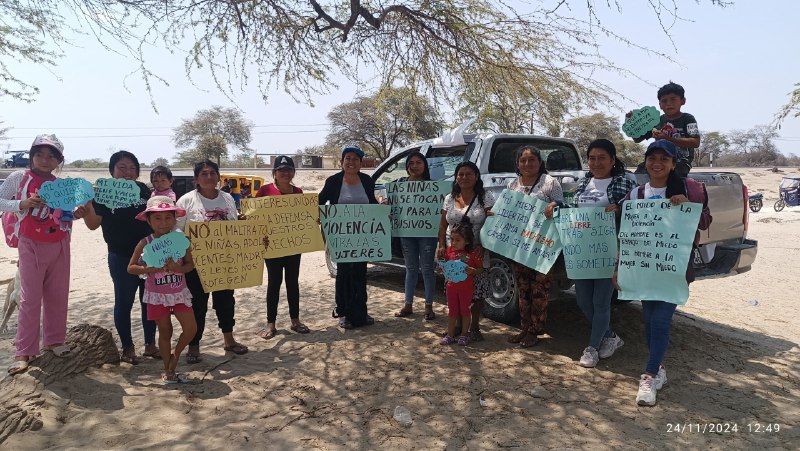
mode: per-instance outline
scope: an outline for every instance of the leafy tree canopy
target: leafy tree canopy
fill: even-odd
[[[251,131],[253,124],[244,118],[239,110],[232,108],[224,108],[220,106],[213,106],[212,108],[198,111],[193,118],[183,120],[180,126],[173,130],[173,141],[178,148],[189,148],[177,155],[176,161],[183,163],[193,163],[206,158],[214,160],[219,164],[228,156],[228,145],[234,146],[242,152],[251,152],[248,146],[251,140]]]

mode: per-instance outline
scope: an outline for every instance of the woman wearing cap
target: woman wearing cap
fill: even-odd
[[[342,171],[326,179],[324,186],[319,195],[319,205],[330,204],[378,204],[374,194],[374,183],[369,176],[360,172],[364,152],[358,146],[348,145],[343,148],[341,162]],[[336,307],[333,313],[333,318],[339,318],[339,327],[347,329],[374,324],[374,319],[367,313],[366,262],[354,262],[350,263],[338,263],[337,267],[335,300]]]
[[[712,220],[708,206],[705,185],[690,178],[682,178],[676,174],[677,150],[672,142],[665,140],[657,140],[649,145],[645,155],[645,167],[650,178],[649,182],[630,191],[626,199],[669,199],[674,206],[686,202],[695,202],[703,205],[693,244],[694,248],[699,245],[700,230],[707,230]],[[651,406],[656,404],[656,394],[667,381],[666,371],[662,365],[668,346],[672,318],[677,306],[673,303],[659,300],[641,300],[645,333],[649,356],[644,372],[641,376],[636,399],[637,404]],[[689,284],[695,279],[691,257],[686,270],[686,280]],[[614,273],[614,285],[621,291],[616,281],[618,274]]]
[[[405,282],[405,303],[402,309],[395,314],[396,317],[404,317],[413,314],[413,299],[419,273],[422,273],[425,292],[425,320],[435,320],[435,314],[433,308],[433,299],[435,292],[436,277],[434,272],[437,241],[437,237],[402,237],[401,242],[406,269]],[[421,152],[411,152],[406,159],[405,165],[408,176],[399,178],[399,182],[428,181],[431,179],[427,160]]]
[[[597,139],[590,143],[587,149],[587,158],[590,171],[579,181],[575,193],[573,207],[604,207],[606,212],[614,212],[618,219],[621,211],[620,206],[627,194],[636,186],[636,182],[626,178],[624,164],[616,158],[616,146],[608,139]],[[584,350],[578,364],[584,367],[595,367],[601,359],[610,358],[616,350],[624,344],[623,340],[610,329],[611,302],[613,286],[611,277],[601,279],[584,279],[574,280],[577,304],[591,324],[591,329],[588,345]]]
[[[184,231],[187,221],[200,222],[222,220],[238,220],[238,212],[232,196],[218,189],[220,177],[218,165],[210,160],[204,160],[194,165],[194,178],[196,189],[185,194],[177,202],[176,207],[186,210],[186,216],[177,219],[178,228]],[[224,340],[224,350],[243,355],[248,352],[247,346],[237,342],[233,335],[235,305],[234,290],[218,290],[207,294],[204,290],[196,269],[186,274],[186,281],[193,298],[192,303],[197,326],[196,334],[189,344],[186,360],[189,364],[200,362],[200,342],[204,332],[209,296],[213,296],[213,305]]]
[[[298,254],[281,257],[264,259],[267,269],[267,292],[266,296],[267,308],[267,328],[258,332],[263,339],[272,339],[277,333],[276,324],[277,312],[281,285],[285,278],[287,298],[291,323],[290,330],[304,334],[310,331],[299,319],[299,278],[301,254]],[[276,196],[294,194],[302,194],[302,189],[293,185],[292,181],[295,174],[295,167],[293,159],[287,156],[277,156],[272,172],[274,183],[263,185],[257,192],[255,197]]]
[[[147,319],[145,304],[142,302],[144,291],[144,281],[137,276],[128,273],[127,266],[139,241],[151,233],[150,227],[146,222],[135,220],[136,215],[145,210],[147,201],[150,197],[150,191],[146,185],[137,181],[140,173],[140,165],[136,156],[129,151],[119,151],[111,155],[109,166],[109,174],[114,178],[134,181],[140,191],[140,203],[129,207],[112,209],[92,201],[84,207],[86,216],[84,222],[91,231],[101,227],[108,251],[107,258],[109,270],[114,287],[114,324],[122,345],[122,361],[135,365],[140,362],[136,352],[131,330],[131,313],[138,291],[145,348],[144,355],[160,359],[160,352],[156,344],[156,323]]]
[[[43,350],[48,351],[59,357],[67,355],[71,348],[65,343],[70,275],[70,222],[64,223],[54,216],[53,211],[37,193],[45,182],[58,180],[52,173],[63,163],[63,143],[54,135],[40,135],[35,138],[29,153],[30,169],[16,171],[9,175],[0,187],[0,211],[4,211],[3,222],[7,244],[12,247],[17,247],[19,252],[18,267],[21,292],[18,306],[19,310],[18,327],[15,342],[16,351],[14,364],[7,370],[9,374],[21,373],[27,369],[29,360],[40,354],[40,326],[43,337]],[[82,218],[84,211],[75,211],[74,219]]]

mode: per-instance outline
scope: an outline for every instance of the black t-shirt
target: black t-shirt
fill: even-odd
[[[138,205],[125,208],[117,208],[113,212],[105,205],[94,203],[95,213],[102,217],[101,227],[104,239],[107,243],[109,252],[131,256],[139,241],[149,235],[152,231],[150,227],[146,221],[137,220],[135,216],[146,209],[146,203],[150,196],[150,191],[146,185],[137,181],[140,191],[140,196],[143,201]]]
[[[677,119],[669,119],[663,113],[660,117],[660,121],[656,128],[665,132],[669,132],[670,137],[679,138],[700,138],[699,129],[695,117],[688,113],[682,113]],[[678,147],[679,158],[691,162],[694,156],[694,149],[684,148]],[[645,136],[646,140],[652,138],[652,131],[649,131]]]

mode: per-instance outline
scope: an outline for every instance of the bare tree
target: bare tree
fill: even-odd
[[[232,145],[242,152],[252,152],[249,146],[253,124],[246,120],[238,109],[224,108],[220,106],[213,106],[211,109],[198,111],[192,119],[184,119],[181,125],[173,130],[173,142],[180,148],[191,148],[178,154],[177,160],[184,164],[206,158],[215,159],[219,165],[228,154],[228,145]]]

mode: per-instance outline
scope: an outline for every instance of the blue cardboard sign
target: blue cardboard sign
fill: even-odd
[[[182,231],[173,231],[153,240],[144,247],[142,258],[149,267],[161,268],[165,266],[168,259],[172,259],[175,262],[186,255],[186,251],[190,245],[190,241]]]
[[[604,207],[592,207],[588,208],[569,208],[561,209],[558,217],[554,218],[562,245],[567,274],[570,279],[589,279],[612,278],[614,270],[617,252],[617,242],[615,222],[615,214],[611,212],[606,212]]]
[[[104,205],[113,211],[118,208],[124,208],[141,204],[145,202],[141,197],[140,187],[134,181],[125,179],[109,178],[98,178],[95,184],[95,202]]]
[[[504,256],[544,274],[548,273],[562,251],[562,246],[555,223],[544,216],[544,211],[548,203],[526,194],[506,189],[492,208],[494,214],[486,219],[480,234],[483,247]]]
[[[437,261],[437,263],[441,268],[445,279],[449,282],[461,282],[467,279],[468,276],[466,271],[468,267],[467,263],[460,260],[450,260],[448,261]]]
[[[95,194],[91,183],[83,178],[65,178],[52,181],[47,181],[42,184],[38,191],[38,195],[45,201],[48,207],[65,211],[71,212],[77,207],[85,204],[94,198]]]
[[[619,239],[620,250],[617,281],[620,288],[618,299],[639,300],[658,300],[682,305],[686,303],[689,297],[688,284],[685,277],[702,208],[702,204],[686,202],[676,206],[667,199],[625,201],[623,205]]]

